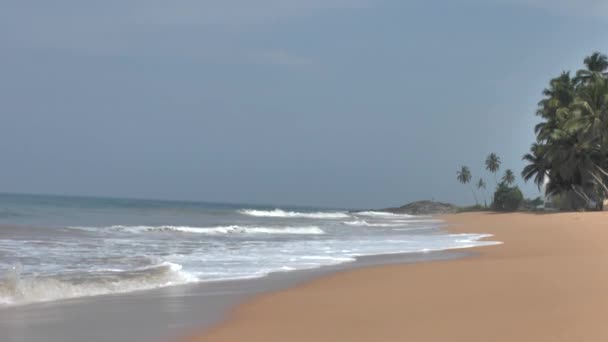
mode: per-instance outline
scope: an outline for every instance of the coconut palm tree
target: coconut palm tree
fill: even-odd
[[[579,135],[579,138],[590,142],[605,145],[608,134],[607,130],[608,116],[608,78],[602,76],[598,74],[594,74],[591,81],[585,86],[580,87],[577,93],[577,97],[568,108],[562,110],[566,119],[563,123],[562,128],[570,133]]]
[[[540,190],[545,181],[545,180],[548,175],[547,162],[545,153],[547,149],[545,145],[541,145],[537,143],[534,143],[531,148],[529,153],[523,156],[523,160],[528,162],[529,164],[525,166],[521,174],[522,177],[526,182],[534,177],[534,182],[538,187],[539,191]]]
[[[485,182],[481,177],[476,184],[477,188],[481,191],[483,188],[485,191],[486,187],[486,183]],[[486,198],[484,195],[484,202],[486,202],[485,205],[487,208],[487,203],[485,199]]]
[[[484,189],[486,188],[486,184],[484,180],[480,178],[476,184],[477,184],[477,188],[480,189]]]
[[[512,170],[508,169],[505,172],[504,176],[502,177],[502,181],[508,185],[512,185],[515,181],[515,176]]]
[[[601,74],[605,76],[608,68],[608,57],[604,54],[595,51],[592,55],[585,58],[584,62],[586,69],[578,70],[576,78],[577,83],[584,84],[588,83],[592,79],[595,74]]]
[[[469,183],[471,181],[472,177],[470,170],[467,166],[461,166],[461,168],[457,173],[457,180],[461,183],[465,185]],[[471,186],[471,190],[473,194],[475,201],[476,205],[479,205],[478,201],[477,196],[473,188]]]
[[[590,56],[589,56],[584,59],[584,63],[588,70],[595,72],[603,72],[608,69],[608,58],[606,55],[599,52],[595,52]]]
[[[461,168],[458,172],[457,170],[457,179],[460,183],[465,184],[469,183],[472,177],[469,168],[466,166],[461,166]]]
[[[501,161],[499,157],[494,153],[490,153],[486,159],[485,161],[486,169],[492,173],[494,174],[494,176],[496,184],[498,184],[498,182],[496,178],[496,174],[498,171],[500,167]]]
[[[539,103],[539,107],[536,114],[546,119],[550,119],[555,116],[557,109],[567,106],[575,99],[575,91],[576,81],[570,76],[570,72],[564,70],[559,76],[550,80],[549,87],[544,89],[542,93],[544,97]]]
[[[571,105],[575,98],[576,94],[576,84],[575,80],[571,78],[569,72],[562,72],[561,75],[551,80],[548,88],[543,90],[544,99],[539,102],[536,114],[545,120],[535,126],[535,132],[537,135],[537,142],[543,142],[552,138],[551,134],[561,125],[566,118],[565,114],[563,110]]]
[[[543,120],[534,128],[538,140],[532,146],[530,152],[522,158],[528,162],[521,174],[525,181],[533,179],[538,187],[547,182],[545,192],[549,196],[560,195],[571,203],[571,209],[595,206],[600,209],[608,194],[608,56],[597,52],[584,59],[585,68],[576,72],[576,77],[571,78],[569,73],[565,72],[550,81],[548,88],[543,91],[544,98],[539,102],[537,114]]]

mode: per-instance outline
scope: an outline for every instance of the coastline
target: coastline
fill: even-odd
[[[229,319],[230,313],[241,305],[256,298],[307,284],[318,279],[356,269],[375,267],[383,265],[429,262],[462,258],[471,254],[469,250],[454,250],[369,256],[357,257],[356,261],[312,269],[272,273],[267,276],[259,278],[198,283],[118,294],[76,298],[6,307],[0,309],[0,331],[2,331],[2,341],[13,342],[40,341],[54,342],[75,341],[101,342],[110,340],[135,342],[164,341],[175,340],[207,330]]]
[[[608,232],[606,221],[608,213],[522,214],[467,213],[439,216],[449,224],[448,231],[455,233],[481,233],[495,235],[490,239],[505,242],[501,245],[479,247],[472,249],[476,256],[445,261],[408,264],[393,264],[355,269],[329,274],[286,290],[256,296],[231,311],[228,319],[206,331],[185,339],[191,341],[444,341],[598,341],[608,339],[608,327],[602,322],[608,311],[608,275],[604,270],[608,260]]]

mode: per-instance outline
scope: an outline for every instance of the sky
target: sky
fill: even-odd
[[[496,152],[503,160],[502,169],[512,168],[518,176],[525,164],[520,160],[534,139],[535,109],[548,80],[563,71],[580,69],[584,57],[595,51],[607,52],[608,4],[605,0],[327,0],[109,0],[97,2],[77,0],[0,0],[0,192],[38,193],[360,208],[394,206],[423,198],[463,204],[474,202],[470,190],[456,181],[456,172],[462,164],[470,166],[475,181],[482,176],[491,188],[496,184],[482,163],[489,152]],[[527,197],[539,196],[538,189],[517,179]]]

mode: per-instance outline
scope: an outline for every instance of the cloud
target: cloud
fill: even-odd
[[[253,60],[260,63],[280,65],[289,66],[298,66],[307,65],[312,63],[312,59],[294,55],[284,50],[270,50],[266,51],[259,52],[252,54]]]

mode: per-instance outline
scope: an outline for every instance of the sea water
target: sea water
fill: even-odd
[[[262,206],[170,201],[29,195],[0,194],[0,306],[14,305],[79,297],[121,293],[200,282],[261,277],[273,272],[285,272],[319,267],[354,261],[357,256],[434,251],[487,245],[495,242],[479,240],[487,236],[476,234],[449,234],[442,230],[442,222],[431,218],[369,211],[359,212],[313,208],[292,208],[285,206]]]

